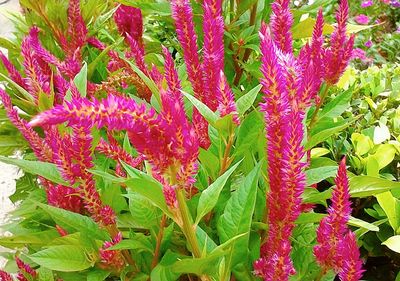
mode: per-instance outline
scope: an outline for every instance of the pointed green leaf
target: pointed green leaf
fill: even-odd
[[[252,89],[246,94],[239,98],[236,103],[237,107],[238,113],[240,116],[244,114],[253,104],[255,100],[257,97],[257,95],[260,91],[262,87],[262,85],[258,85]]]
[[[187,93],[182,91],[183,95],[191,102],[204,118],[212,125],[214,125],[218,119],[218,116],[209,108],[203,103],[199,100],[193,96]]]

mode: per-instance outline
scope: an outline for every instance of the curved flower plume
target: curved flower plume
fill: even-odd
[[[122,233],[119,232],[110,242],[108,241],[104,242],[103,247],[99,249],[100,259],[100,267],[104,268],[105,269],[112,269],[118,273],[123,269],[125,265],[125,261],[121,251],[117,250],[109,250],[109,248],[117,244],[122,241]]]
[[[128,40],[128,36],[135,40],[141,46],[143,46],[143,38],[142,40],[143,32],[143,21],[141,9],[133,7],[124,5],[121,4],[117,9],[114,15],[114,20],[117,26],[119,33],[123,36]]]
[[[331,36],[331,41],[330,39],[331,46],[326,50],[324,55],[325,75],[325,79],[327,83],[333,85],[337,83],[340,77],[345,70],[351,57],[354,43],[354,34],[349,38],[346,34],[346,23],[348,19],[349,8],[347,0],[342,0],[344,1],[340,1],[340,5],[338,10],[336,14],[337,26]]]
[[[69,23],[67,32],[69,39],[67,46],[65,46],[65,51],[67,51],[67,55],[72,55],[76,49],[81,49],[87,41],[87,35],[88,33],[87,28],[81,13],[80,0],[70,0],[68,8],[68,23]]]
[[[78,213],[82,213],[83,209],[82,199],[78,195],[78,190],[74,188],[66,186],[60,185],[56,185],[50,184],[46,191],[47,193],[47,197],[48,203],[52,206]]]
[[[1,51],[0,52],[0,60],[1,60],[9,75],[12,80],[25,89],[27,89],[28,88],[26,83],[22,76],[21,75],[15,67]]]
[[[134,100],[110,95],[105,99],[101,101],[78,98],[38,115],[30,122],[31,126],[60,124],[66,122],[73,128],[78,128],[77,135],[80,139],[76,143],[76,150],[81,156],[81,167],[89,168],[93,166],[88,161],[90,156],[84,154],[90,151],[89,141],[90,135],[89,128],[96,126],[100,128],[106,126],[110,130],[127,130],[130,141],[140,154],[144,155],[152,166],[155,177],[163,183],[173,182],[174,184],[179,183],[186,188],[193,184],[193,175],[197,170],[196,161],[198,153],[198,145],[196,136],[193,129],[188,122],[171,122],[168,116],[175,116],[182,118],[184,112],[180,102],[176,98],[163,98],[163,107],[169,108],[157,116],[153,109],[147,110],[144,105],[138,105]],[[88,193],[83,198],[93,198],[93,208],[98,208],[98,198],[93,187],[93,180],[81,171],[83,181],[81,190]],[[98,209],[94,209],[90,212],[97,214]],[[164,103],[166,101],[172,103]]]

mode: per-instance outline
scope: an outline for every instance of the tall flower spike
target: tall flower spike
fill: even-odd
[[[218,104],[217,99],[218,85],[220,72],[223,71],[224,63],[224,46],[223,42],[224,28],[224,21],[221,12],[221,0],[205,0],[203,4],[204,13],[203,20],[204,42],[203,66],[206,95],[207,97],[205,101],[206,105],[214,111],[217,109]]]
[[[116,11],[114,15],[114,20],[117,26],[119,33],[127,40],[127,34],[133,39],[138,42],[140,46],[143,46],[143,38],[142,40],[143,32],[143,22],[142,13],[140,9],[130,6],[126,6],[121,4]]]
[[[360,254],[355,235],[352,231],[348,231],[341,243],[341,248],[343,262],[342,267],[339,273],[339,277],[341,281],[356,281],[360,280],[364,271],[362,268],[362,262],[360,259]]]
[[[348,177],[346,173],[346,161],[344,157],[340,164],[337,176],[335,180],[336,186],[333,191],[332,196],[332,204],[328,210],[328,216],[322,219],[317,230],[317,240],[318,244],[314,248],[314,253],[319,264],[326,270],[331,268],[338,272],[343,267],[343,260],[340,253],[340,245],[347,231],[347,223],[351,213]]]
[[[104,242],[103,246],[99,251],[101,262],[100,267],[107,269],[110,269],[116,272],[116,273],[120,273],[123,268],[125,265],[125,261],[121,252],[122,251],[116,250],[111,250],[107,249],[117,244],[122,241],[122,234],[119,232],[112,240],[111,242],[105,241],[107,242]]]
[[[324,55],[325,67],[325,79],[327,83],[333,85],[337,83],[340,77],[345,70],[351,57],[354,43],[354,34],[349,39],[346,33],[346,21],[347,23],[349,9],[347,0],[341,0],[339,8],[336,14],[337,26],[331,36],[331,46],[326,51]]]
[[[38,278],[38,273],[27,264],[22,261],[19,257],[15,257],[15,259],[19,272],[17,276],[17,279],[20,281],[28,281],[28,280],[25,276],[25,274],[31,277],[30,280],[36,280],[37,276]]]
[[[233,120],[239,126],[240,122],[238,115],[234,98],[234,95],[222,70],[220,73],[218,87],[217,91],[218,109],[221,115],[221,117],[225,116],[229,114],[232,114]]]
[[[276,45],[285,53],[293,53],[292,40],[292,36],[291,29],[293,22],[293,17],[290,11],[290,7],[289,6],[290,0],[277,0],[272,4],[272,8],[273,14],[272,12],[270,23],[272,31],[272,36]]]
[[[82,201],[78,193],[79,191],[74,188],[61,185],[55,185],[51,184],[46,191],[49,205],[57,207],[66,210],[77,213],[82,213],[83,207]]]
[[[69,41],[67,51],[66,49],[68,55],[72,55],[75,50],[83,47],[86,42],[88,33],[87,28],[81,13],[80,4],[80,0],[70,0],[68,10],[68,29]]]
[[[195,96],[204,103],[208,103],[205,93],[203,74],[198,54],[197,37],[194,26],[193,13],[189,0],[171,0],[172,16],[175,22],[177,35],[183,50],[183,55],[188,74],[189,79],[192,85]],[[200,114],[196,109],[194,109],[193,116],[193,121],[199,140],[201,147],[207,149],[210,145],[210,141],[208,135],[208,123]]]

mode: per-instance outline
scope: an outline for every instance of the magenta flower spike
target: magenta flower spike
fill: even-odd
[[[118,273],[123,269],[125,265],[125,261],[121,252],[122,251],[116,250],[111,250],[107,249],[117,244],[122,241],[122,233],[118,232],[118,234],[111,240],[113,241],[108,241],[104,242],[103,247],[99,249],[100,261],[100,267],[104,268],[105,269],[110,269],[117,272]]]
[[[17,276],[17,279],[20,281],[28,281],[28,279],[23,275],[25,274],[29,276],[32,280],[36,280],[37,276],[38,278],[38,274],[33,268],[32,270],[31,266],[23,262],[19,257],[15,257],[15,259],[19,272]]]
[[[346,34],[346,23],[348,19],[348,15],[349,9],[347,0],[342,0],[340,4],[339,8],[336,14],[337,26],[331,36],[331,46],[326,50],[324,55],[325,67],[325,79],[328,84],[333,85],[338,82],[340,77],[345,70],[351,57],[354,43],[354,34],[349,38]]]
[[[30,145],[33,151],[38,159],[44,161],[50,161],[52,158],[52,154],[51,149],[46,142],[44,142],[36,132],[30,127],[26,121],[19,116],[17,110],[13,108],[11,100],[8,94],[4,90],[0,89],[0,97],[6,111],[8,117],[13,124],[21,133],[26,140]]]
[[[223,41],[224,31],[224,22],[221,9],[221,0],[205,0],[203,3],[204,16],[203,17],[204,43],[203,70],[205,75],[204,79],[205,83],[206,97],[205,102],[208,107],[214,111],[217,111],[218,104],[217,95],[220,77],[219,76],[221,71],[223,71],[224,63],[224,45]]]
[[[217,92],[218,107],[218,111],[220,112],[221,117],[225,116],[229,114],[232,114],[233,120],[238,126],[240,123],[234,98],[234,95],[222,70],[220,72],[218,87]]]
[[[12,80],[20,86],[26,89],[28,88],[26,83],[24,79],[15,67],[1,51],[0,52],[0,60],[1,60],[9,75]]]
[[[348,177],[346,173],[346,161],[344,157],[340,164],[337,176],[335,180],[336,186],[333,191],[332,196],[332,204],[328,210],[328,216],[322,219],[317,230],[317,240],[318,244],[314,248],[314,253],[318,262],[323,268],[324,270],[333,269],[337,272],[339,272],[343,266],[343,260],[341,257],[342,254],[341,245],[347,231],[348,231],[347,224],[351,213]]]
[[[78,190],[74,188],[61,185],[56,185],[50,184],[46,190],[47,198],[49,205],[73,212],[78,213],[82,213],[83,209],[83,205],[82,200],[79,195]]]
[[[12,276],[8,273],[4,271],[0,270],[0,281],[13,281]]]
[[[80,4],[80,0],[70,0],[68,10],[68,30],[67,32],[69,37],[69,41],[66,50],[68,55],[72,55],[76,49],[81,49],[87,41],[87,35],[88,33],[87,28],[81,13]]]
[[[126,34],[126,38],[130,46],[131,50],[132,51],[128,53],[128,57],[133,57],[136,63],[136,64],[141,71],[148,76],[149,76],[149,72],[144,59],[144,51],[143,47],[139,44],[139,42],[128,34]]]
[[[340,248],[343,262],[342,267],[339,273],[339,277],[341,281],[357,281],[361,279],[364,271],[362,268],[362,262],[360,259],[360,254],[355,235],[352,231],[348,231],[341,242]]]
[[[143,32],[143,19],[141,10],[135,7],[127,6],[121,4],[116,11],[114,15],[114,20],[117,26],[119,33],[123,36],[128,40],[128,36],[137,42],[143,48],[143,38],[142,40]]]
[[[283,51],[281,52],[288,53],[293,53],[292,40],[292,36],[291,29],[293,22],[293,17],[290,11],[289,3],[290,5],[290,0],[277,0],[272,3],[272,9],[273,13],[271,15],[271,27],[273,35],[273,39],[277,47]]]

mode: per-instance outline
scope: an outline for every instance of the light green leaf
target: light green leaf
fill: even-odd
[[[397,231],[400,225],[400,203],[397,199],[393,197],[392,193],[389,191],[387,192],[381,193],[376,195],[377,200],[379,204],[387,215],[389,222],[392,227],[394,231]]]
[[[331,177],[335,177],[337,173],[338,167],[339,166],[323,166],[325,167],[320,167],[312,169],[306,170],[305,174],[306,174],[307,185],[309,186],[313,184],[321,182],[321,181]]]
[[[220,218],[217,225],[217,229],[222,243],[238,235],[249,232],[251,227],[252,215],[254,211],[256,198],[259,174],[262,162],[260,162],[254,168],[246,177],[242,183],[227,202],[224,212]],[[232,249],[226,259],[226,273],[232,267],[247,257],[247,247],[249,235],[245,235],[233,243]]]
[[[73,229],[82,233],[84,233],[93,237],[102,240],[106,240],[110,238],[107,232],[103,230],[100,230],[99,226],[90,218],[77,213],[72,212],[62,209],[40,203],[35,203],[50,215],[54,220],[57,224],[64,228],[68,228]]]
[[[316,21],[315,19],[309,17],[295,25],[292,29],[293,37],[295,39],[299,39],[303,38],[312,37],[312,35]],[[325,23],[323,30],[324,35],[325,34],[330,34],[334,31],[334,27],[330,25]]]
[[[205,119],[212,125],[213,125],[217,122],[218,118],[217,114],[216,114],[203,103],[199,100],[193,96],[183,91],[182,90],[183,95],[187,98]]]
[[[396,235],[391,237],[382,243],[382,245],[384,245],[388,247],[390,249],[395,252],[400,253],[400,235]]]
[[[26,172],[32,174],[41,176],[55,183],[65,185],[69,184],[63,180],[58,170],[56,165],[51,163],[36,161],[31,161],[22,159],[8,158],[9,157],[0,156],[0,161],[4,163],[13,165],[17,166]]]
[[[326,148],[320,147],[316,147],[311,150],[311,158],[317,158],[325,155],[331,152],[330,151],[330,150]]]
[[[7,81],[9,83],[18,90],[18,91],[26,100],[31,102],[35,102],[35,101],[32,95],[19,85],[7,76],[1,73],[0,72],[0,77]]]
[[[395,189],[400,189],[400,182],[396,182],[380,178],[373,177],[367,176],[354,176],[349,179],[350,187],[350,193],[352,197],[363,197],[374,196],[381,193]]]
[[[39,281],[54,281],[54,279],[52,271],[46,268],[42,267],[41,266],[38,270]]]
[[[83,65],[82,69],[80,71],[75,77],[73,80],[74,83],[77,89],[78,90],[82,97],[86,97],[87,93],[87,76],[88,70],[86,62],[84,62]]]
[[[324,106],[321,112],[319,112],[318,117],[319,119],[328,118],[335,118],[341,115],[344,111],[350,107],[350,102],[352,95],[353,91],[351,90],[347,90],[342,93],[335,98]]]
[[[372,28],[379,25],[381,24],[371,25],[359,25],[348,23],[347,24],[347,33],[357,33],[364,30]]]
[[[348,224],[349,225],[354,226],[359,228],[363,228],[370,231],[377,232],[379,231],[379,227],[375,225],[362,220],[351,216],[349,219]]]
[[[229,177],[235,170],[241,162],[241,161],[237,163],[222,175],[213,183],[206,189],[202,192],[200,196],[199,201],[197,208],[197,215],[195,225],[197,225],[203,217],[213,209],[217,203],[220,193],[225,185]]]
[[[394,159],[397,151],[395,147],[391,144],[382,144],[380,145],[379,145],[374,156],[377,161],[379,165],[379,169],[381,169],[385,167],[391,163]]]
[[[71,272],[84,270],[89,268],[93,265],[87,258],[83,248],[77,246],[67,245],[63,245],[59,246],[53,246],[41,251],[35,253],[30,256],[30,259],[36,263],[42,266],[52,270],[67,272]]]
[[[260,91],[262,87],[262,85],[258,85],[252,89],[246,94],[239,98],[236,103],[237,107],[238,113],[240,116],[244,114],[253,104],[255,100],[257,97],[257,95]]]

